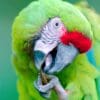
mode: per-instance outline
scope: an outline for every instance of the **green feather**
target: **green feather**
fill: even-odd
[[[87,2],[82,2],[78,4],[79,9],[80,9],[85,16],[86,16],[90,23],[92,28],[93,34],[93,43],[94,57],[96,62],[96,66],[95,66],[99,71],[100,73],[100,14],[99,14],[93,9],[88,6]],[[99,97],[100,99],[100,76],[96,79],[96,83]]]
[[[81,32],[87,36],[91,38],[93,38],[93,31],[91,25],[89,21],[81,11],[77,7],[73,5],[68,3],[61,0],[41,0],[37,1],[34,1],[27,7],[22,10],[16,18],[13,24],[12,35],[13,61],[18,77],[18,83],[19,99],[22,100],[44,100],[40,95],[36,89],[34,88],[33,81],[37,79],[38,73],[37,69],[35,67],[32,54],[32,44],[31,42],[33,37],[40,31],[42,26],[49,20],[47,19],[52,18],[56,16],[59,16],[65,25],[69,32],[70,31],[77,30]],[[71,92],[69,96],[69,100],[98,100],[96,88],[95,79],[98,77],[99,73],[88,61],[85,54],[80,54],[70,66],[59,73],[57,75],[59,78],[63,86],[66,89],[70,90]],[[50,100],[58,100],[56,93],[53,90]],[[96,37],[98,37],[97,34]]]

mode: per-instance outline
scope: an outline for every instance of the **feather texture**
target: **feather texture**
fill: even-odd
[[[99,65],[99,47],[100,45],[98,45],[100,40],[99,38],[99,34],[97,33],[100,33],[99,29],[100,29],[98,25],[98,30],[96,30],[99,22],[97,24],[96,22],[99,21],[99,18],[96,14],[96,17],[89,11],[89,15],[87,12],[87,15],[82,14],[83,12],[73,5],[68,3],[61,0],[40,0],[38,1],[34,1],[27,7],[22,10],[16,18],[13,25],[12,34],[12,39],[13,57],[13,61],[18,77],[18,86],[19,96],[19,100],[45,100],[40,95],[33,85],[33,81],[37,79],[38,73],[37,69],[35,67],[32,55],[32,51],[30,55],[29,56],[30,46],[31,48],[33,47],[30,43],[29,41],[39,32],[40,32],[41,28],[48,20],[51,17],[59,16],[68,30],[69,31],[77,30],[83,33],[88,37],[91,38],[94,36],[94,48],[95,53],[94,53],[97,64]],[[83,100],[81,99],[90,100],[98,100],[96,85],[95,80],[98,78],[99,74],[98,70],[94,67],[92,65],[88,60],[86,54],[80,54],[74,61],[71,65],[57,74],[64,88],[69,90],[72,92],[69,96],[69,100]],[[58,98],[55,92],[53,90],[51,95],[50,100],[58,100]],[[91,22],[97,18],[98,18],[98,20],[95,22]],[[90,16],[94,17],[92,19],[88,16]],[[82,9],[85,9],[88,13],[88,10],[84,8]],[[92,28],[91,26],[92,23]],[[94,31],[94,35],[93,34]]]

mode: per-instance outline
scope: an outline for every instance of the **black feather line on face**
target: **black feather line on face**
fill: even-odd
[[[46,24],[52,20],[52,19],[58,17],[56,18],[61,18],[58,16],[54,16],[56,17],[51,17],[53,18],[49,17],[47,22],[46,23]]]
[[[53,18],[49,17],[49,21],[50,20]]]
[[[32,47],[34,48],[36,41],[40,39],[41,36],[39,35],[35,35],[32,39]]]
[[[52,18],[49,18],[47,22],[46,21],[45,25],[50,22]]]

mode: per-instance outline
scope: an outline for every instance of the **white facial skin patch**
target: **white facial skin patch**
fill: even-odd
[[[37,40],[36,45],[34,49],[34,51],[40,51],[44,53],[45,54],[47,54],[51,51],[57,46],[58,42],[56,41],[55,40],[52,44],[43,42],[41,39],[39,40]]]
[[[60,38],[63,34],[63,30],[61,29],[64,29],[64,25],[61,21],[59,17],[56,17],[54,18],[47,22],[47,23],[43,28],[41,32],[39,33],[41,37],[40,38],[40,39],[36,41],[35,47],[34,50],[36,51],[37,50],[41,51],[46,54],[47,54],[57,46],[60,40]]]

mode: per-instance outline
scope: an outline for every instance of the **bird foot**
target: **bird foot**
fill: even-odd
[[[50,80],[49,83],[45,84],[45,86],[42,82],[42,80],[39,74],[38,78],[34,83],[35,88],[38,90],[43,97],[48,98],[50,97],[51,91],[50,90],[54,88],[56,85],[57,83],[58,85],[59,81],[57,77],[52,75],[49,75]]]

